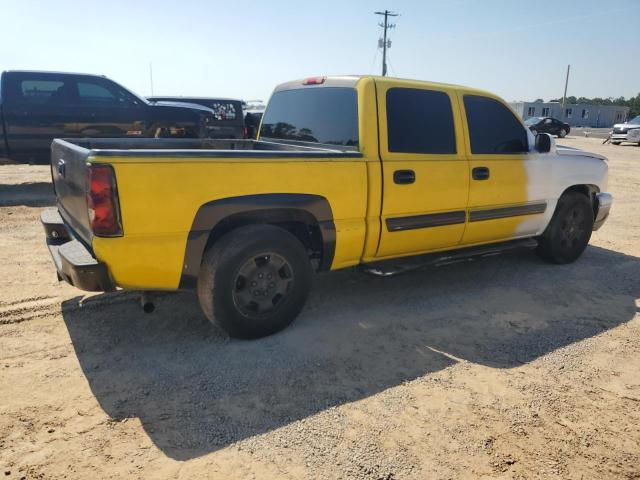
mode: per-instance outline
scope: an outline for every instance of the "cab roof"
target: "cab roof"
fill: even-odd
[[[338,75],[336,76],[325,76],[311,77],[285,82],[275,87],[274,92],[285,90],[301,88],[342,87],[355,87],[359,81],[366,79],[371,79],[375,81],[396,81],[401,84],[436,88],[446,88],[493,97],[497,96],[491,92],[461,85],[411,79],[394,77],[369,75]]]

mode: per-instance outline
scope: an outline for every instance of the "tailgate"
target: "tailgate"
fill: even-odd
[[[90,150],[60,139],[55,139],[52,144],[51,155],[51,163],[52,177],[59,211],[64,221],[77,236],[88,245],[91,245],[92,233],[89,221],[86,193],[88,189],[87,162]]]

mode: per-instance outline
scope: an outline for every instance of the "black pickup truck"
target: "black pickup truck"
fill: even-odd
[[[167,96],[146,97],[151,103],[162,102],[195,104],[209,108],[214,111],[214,119],[211,123],[209,130],[209,137],[219,139],[241,139],[246,137],[243,115],[242,100],[223,98],[201,97]]]
[[[45,163],[49,161],[51,141],[55,138],[90,137],[94,138],[135,137],[160,137],[205,138],[209,136],[210,126],[215,121],[212,109],[197,105],[178,105],[173,103],[149,102],[104,76],[68,73],[25,71],[5,71],[0,78],[0,157],[22,162]]]

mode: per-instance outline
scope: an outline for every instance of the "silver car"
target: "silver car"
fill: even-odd
[[[618,145],[623,142],[637,143],[640,147],[640,116],[638,116],[622,124],[615,124],[611,136],[611,144]]]

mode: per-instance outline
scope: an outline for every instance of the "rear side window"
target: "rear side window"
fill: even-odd
[[[219,102],[215,101],[210,104],[210,108],[214,111],[214,116],[216,120],[221,121],[230,121],[238,119],[238,109],[236,108],[236,104],[232,102],[220,101]]]
[[[504,154],[524,152],[528,151],[528,141],[525,129],[512,112],[501,103],[488,97],[469,95],[464,95],[464,102],[469,130],[472,154]]]
[[[392,88],[387,91],[386,102],[387,110],[388,152],[436,154],[456,154],[455,134],[451,102],[449,96],[443,92],[419,89],[401,88]]]
[[[63,81],[51,80],[22,80],[20,83],[19,92],[22,97],[22,102],[37,105],[56,104],[60,104],[65,102],[67,94],[65,90],[65,84]]]
[[[285,140],[292,140],[344,146],[358,148],[358,129],[357,96],[356,90],[352,88],[336,87],[326,87],[314,88],[306,88],[280,91],[273,95],[267,107],[261,126],[260,137]]]

